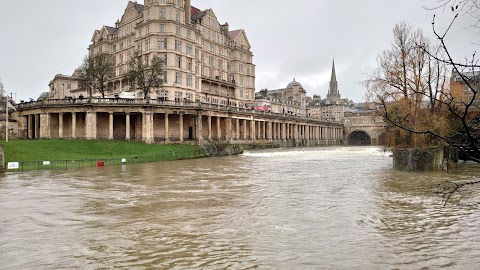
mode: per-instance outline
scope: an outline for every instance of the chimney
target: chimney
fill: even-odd
[[[187,24],[187,25],[191,24],[191,1],[189,0],[185,0],[185,7],[184,5],[185,13],[185,24]]]
[[[225,24],[221,25],[221,30],[224,35],[228,36],[229,30],[229,25],[227,21]]]

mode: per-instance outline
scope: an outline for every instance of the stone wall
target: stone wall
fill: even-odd
[[[406,171],[432,171],[447,170],[455,166],[458,161],[458,151],[450,147],[433,147],[431,148],[419,148],[399,149],[393,150],[393,165],[395,170]]]

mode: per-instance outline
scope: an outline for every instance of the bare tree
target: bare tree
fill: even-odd
[[[106,53],[103,53],[92,56],[87,56],[83,59],[83,63],[80,67],[82,74],[82,86],[87,89],[89,98],[91,98],[94,91],[99,91],[104,99],[107,88],[107,83],[114,77],[115,73],[115,68],[113,62],[112,56]]]
[[[3,83],[1,81],[1,77],[0,79],[0,96],[4,96],[5,95],[5,91]]]
[[[144,55],[140,52],[136,51],[133,55],[129,62],[129,70],[127,76],[132,87],[136,88],[141,89],[145,100],[146,99],[150,98],[150,92],[154,89],[160,87],[163,83],[163,60],[159,56],[155,55],[151,58],[147,55]]]
[[[446,67],[442,62],[430,57],[424,48],[432,49],[434,48],[420,30],[413,31],[406,23],[400,23],[395,26],[393,30],[394,41],[391,47],[377,56],[378,67],[369,73],[365,82],[368,90],[368,97],[379,106],[378,112],[390,123],[389,134],[389,144],[393,147],[399,146],[410,147],[422,147],[437,144],[435,136],[423,136],[427,134],[423,130],[433,130],[441,136],[446,136],[449,132],[447,120],[443,115],[444,106],[438,102],[446,92],[445,82],[446,78]],[[423,132],[413,132],[420,130]]]
[[[435,3],[429,6],[424,6],[425,9],[432,10],[444,10],[442,11],[450,10],[457,13],[465,15],[470,16],[474,19],[474,23],[470,27],[480,27],[480,1],[476,0],[437,0]]]

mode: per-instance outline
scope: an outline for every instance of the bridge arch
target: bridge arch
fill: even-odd
[[[363,130],[353,130],[347,137],[347,144],[350,145],[372,145],[373,143],[372,139],[373,137],[367,132]]]

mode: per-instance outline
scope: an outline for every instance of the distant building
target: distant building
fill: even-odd
[[[463,72],[462,74],[464,78],[464,80],[460,74],[454,70],[453,69],[450,81],[450,89],[453,96],[457,99],[461,99],[462,101],[469,102],[473,97],[474,93],[476,93],[474,102],[480,105],[480,71]]]
[[[293,81],[288,84],[286,88],[271,90],[264,89],[257,93],[255,97],[255,104],[268,104],[271,108],[271,112],[276,113],[301,116],[306,116],[306,106],[307,102],[306,91],[301,84],[294,79]]]
[[[86,96],[86,90],[80,89],[81,84],[82,76],[80,69],[76,69],[71,76],[59,74],[55,75],[54,79],[49,83],[49,94],[48,98],[57,99],[62,99],[66,97],[70,97],[74,96],[77,97],[82,95]]]
[[[343,122],[344,113],[349,110],[349,107],[354,103],[346,99],[342,99],[338,87],[338,83],[336,77],[335,64],[333,60],[332,66],[331,79],[330,81],[328,93],[326,98],[322,100],[319,96],[315,96],[309,104],[308,111],[309,116],[313,118],[321,119],[326,121],[339,122]]]

